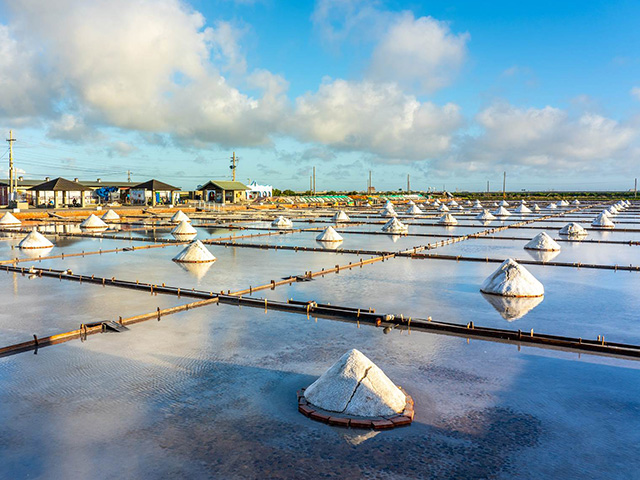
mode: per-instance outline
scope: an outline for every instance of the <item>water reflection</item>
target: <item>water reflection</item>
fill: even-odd
[[[328,242],[316,241],[316,243],[324,249],[327,250],[336,250],[342,246],[343,242],[344,241],[332,242]]]
[[[526,252],[535,260],[543,262],[547,262],[551,261],[560,254],[560,251],[549,251],[539,250],[525,249]]]
[[[180,241],[190,241],[196,238],[197,234],[198,233],[188,234],[180,234],[172,233],[172,236],[176,239]]]
[[[21,252],[25,257],[32,258],[47,257],[54,247],[53,246],[51,247],[44,248],[28,249],[22,249]]]
[[[543,301],[544,297],[507,297],[496,295],[492,295],[481,293],[485,300],[493,306],[503,318],[509,322],[522,318],[539,304]]]
[[[175,264],[179,265],[181,268],[194,276],[199,280],[203,278],[214,263],[215,262],[199,263],[172,262]]]

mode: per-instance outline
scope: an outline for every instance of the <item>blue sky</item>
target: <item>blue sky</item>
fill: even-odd
[[[506,170],[509,189],[628,189],[640,172],[638,135],[640,131],[640,3],[628,1],[371,2],[355,0],[281,1],[77,0],[4,2],[0,8],[0,129],[14,129],[16,164],[26,177],[62,176],[84,179],[121,179],[131,169],[133,181],[156,177],[187,189],[214,178],[230,177],[228,158],[234,149],[239,156],[238,180],[268,183],[280,188],[308,189],[310,171],[315,165],[319,189],[364,189],[370,169],[377,189],[404,188],[409,173],[413,188],[484,189],[488,180],[497,189]]]

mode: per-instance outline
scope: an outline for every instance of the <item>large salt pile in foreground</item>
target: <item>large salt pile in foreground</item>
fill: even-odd
[[[336,222],[348,222],[350,221],[350,217],[342,210],[338,211],[333,217],[333,221]]]
[[[14,216],[11,212],[6,212],[0,219],[0,226],[14,226],[21,225],[21,221]]]
[[[191,222],[190,218],[181,210],[179,210],[171,217],[170,222],[173,223],[179,223],[183,221]]]
[[[200,240],[196,240],[183,249],[180,253],[173,258],[173,261],[187,263],[204,263],[216,261],[216,258],[204,245]]]
[[[51,242],[34,228],[30,233],[19,242],[18,247],[22,249],[31,249],[50,248],[54,246],[52,242]]]
[[[344,355],[320,377],[304,391],[304,396],[308,402],[324,410],[355,416],[372,417],[393,415],[402,412],[406,405],[406,395],[384,374],[385,373],[358,350],[353,349]]]
[[[273,220],[271,225],[274,227],[281,228],[292,228],[293,224],[291,220],[283,216],[278,216],[277,218]]]
[[[502,263],[500,267],[487,278],[483,283],[480,289],[483,293],[513,297],[535,297],[544,295],[544,287],[527,269],[520,265],[512,259],[507,259]]]
[[[332,226],[328,226],[321,234],[316,237],[316,241],[327,242],[343,242],[343,237],[337,233],[337,232]]]
[[[104,228],[108,228],[108,225],[101,219],[92,213],[91,215],[84,220],[80,225],[81,228],[93,229],[95,228],[99,229]]]
[[[382,231],[389,233],[407,233],[409,228],[395,217],[390,220],[383,226]]]
[[[561,248],[559,244],[554,240],[545,232],[541,232],[530,240],[524,247],[526,249],[548,251],[559,251]]]

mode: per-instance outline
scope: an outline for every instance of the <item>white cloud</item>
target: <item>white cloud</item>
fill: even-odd
[[[444,153],[450,147],[452,135],[462,122],[459,107],[453,104],[447,104],[441,107],[429,102],[420,103],[414,96],[404,94],[396,84],[378,84],[370,82],[351,82],[344,80],[325,80],[316,93],[308,93],[296,100],[296,110],[291,128],[305,140],[321,143],[340,150],[369,152],[374,155],[398,161],[407,161],[426,158]]]
[[[368,77],[378,81],[395,81],[406,87],[422,92],[431,92],[449,84],[466,59],[466,45],[469,39],[469,33],[454,34],[447,23],[439,21],[431,17],[414,18],[413,13],[405,12],[397,17],[375,47],[368,70]]]
[[[633,96],[638,100],[640,100],[640,87],[633,87],[630,92],[632,96]]]
[[[78,143],[98,140],[104,137],[98,131],[93,128],[88,126],[81,117],[68,113],[64,113],[57,120],[53,120],[49,125],[47,136],[52,139],[60,140],[71,143]]]

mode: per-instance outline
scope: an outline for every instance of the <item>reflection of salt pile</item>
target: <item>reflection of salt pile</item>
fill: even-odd
[[[91,215],[84,220],[80,225],[81,228],[92,229],[103,229],[108,228],[108,225],[101,219],[92,213]]]
[[[204,277],[213,264],[213,262],[198,263],[188,262],[176,262],[179,266],[189,273],[194,276],[199,280]]]
[[[206,263],[215,261],[216,257],[208,250],[200,240],[196,240],[183,249],[180,253],[173,258],[173,261],[177,262],[192,263]]]
[[[376,365],[358,350],[353,349],[344,355],[320,377],[304,391],[304,396],[309,403],[327,411],[338,412],[348,415],[371,417],[391,415],[401,413],[406,405],[406,396]]]
[[[407,233],[409,228],[395,217],[390,220],[383,226],[382,231],[389,233]]]
[[[584,237],[588,235],[587,231],[579,224],[574,222],[571,222],[561,228],[559,232],[560,235],[571,237]]]
[[[175,236],[179,236],[196,235],[198,232],[190,223],[185,220],[183,220],[170,231]]]
[[[121,218],[120,217],[114,210],[110,209],[101,216],[102,220],[107,221],[119,220]]]
[[[190,218],[181,210],[179,210],[171,217],[170,222],[173,223],[179,223],[183,221],[191,222]]]
[[[526,252],[535,260],[542,262],[549,262],[551,261],[560,254],[560,250],[551,251],[537,250],[527,249]]]
[[[331,226],[328,226],[321,234],[316,237],[316,241],[327,242],[343,242],[343,237],[337,233],[335,229]]]
[[[501,206],[492,213],[497,217],[504,217],[509,216],[512,214],[503,206]]]
[[[273,220],[271,225],[274,227],[281,228],[292,228],[293,226],[292,221],[289,219],[283,216],[278,216],[277,218]]]
[[[51,242],[34,228],[30,233],[19,242],[18,247],[22,249],[35,249],[50,248],[54,246],[52,242]]]
[[[6,212],[0,219],[0,226],[4,227],[5,226],[14,226],[21,225],[21,221],[14,216],[11,212]]]
[[[489,210],[485,209],[482,212],[475,216],[475,219],[484,221],[489,220],[493,220],[496,218]]]
[[[514,211],[517,213],[524,214],[533,212],[524,204],[520,204]]]
[[[40,248],[25,248],[21,250],[26,257],[33,258],[45,257],[53,250],[53,246],[48,247]]]
[[[593,221],[591,225],[594,227],[599,228],[606,228],[611,229],[616,228],[614,224],[611,220],[606,214],[605,212],[601,212]]]
[[[443,225],[454,225],[458,224],[458,222],[454,216],[448,213],[445,213],[437,222],[438,224]]]
[[[483,293],[513,297],[535,297],[544,295],[544,287],[529,271],[512,259],[507,259],[502,263],[500,267],[487,278],[483,283],[480,289]]]
[[[530,240],[524,247],[525,249],[547,251],[559,251],[561,248],[559,244],[554,240],[545,232],[541,232]]]
[[[333,217],[333,221],[336,222],[349,222],[350,220],[349,216],[342,210],[338,211]]]
[[[498,312],[504,319],[510,322],[521,318],[543,301],[543,296],[533,297],[509,297],[494,295],[489,295],[483,294],[483,296]]]

